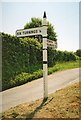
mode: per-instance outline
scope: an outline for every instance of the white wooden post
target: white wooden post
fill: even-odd
[[[46,13],[44,12],[43,20],[42,25],[43,26],[42,30],[43,44],[43,73],[44,87],[44,99],[47,99],[48,97],[48,87],[47,74],[47,26]]]

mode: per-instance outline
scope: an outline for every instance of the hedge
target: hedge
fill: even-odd
[[[8,88],[16,86],[27,82],[31,81],[40,77],[42,77],[42,66],[43,62],[42,53],[42,45],[37,39],[31,38],[18,38],[14,36],[9,35],[4,33],[0,33],[0,35],[2,38],[2,89],[4,90]],[[77,59],[76,55],[72,52],[62,51],[57,51],[52,48],[48,48],[48,67],[53,66],[57,63],[55,62],[64,61],[72,61]],[[39,70],[39,74],[38,72]]]

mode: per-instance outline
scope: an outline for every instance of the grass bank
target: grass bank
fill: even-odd
[[[81,61],[77,60],[78,61],[74,61],[64,62],[59,62],[55,65],[52,67],[48,68],[48,74],[52,74],[53,72],[65,70],[70,69],[77,68],[81,67]]]
[[[8,82],[6,81],[4,81],[3,86],[3,90],[11,88],[17,86],[21,85],[26,83],[37,79],[43,76],[43,70],[41,68],[43,67],[41,65],[37,65],[35,66],[29,66],[31,67],[27,68],[28,72],[21,72],[20,74],[16,75],[14,79],[9,80]],[[62,71],[63,70],[76,68],[81,67],[81,65],[79,61],[78,60],[76,61],[62,62],[55,63],[57,64],[52,67],[49,67],[48,70],[48,74],[51,74],[57,71]]]
[[[2,116],[3,120],[7,118],[25,118],[23,119],[30,118],[79,118],[79,110],[80,98],[79,94],[80,88],[79,90],[79,85],[80,84],[76,83],[72,85],[60,90],[55,92],[55,93],[50,94],[47,100],[48,101],[43,101],[43,99],[40,99],[36,101],[28,103],[21,104],[15,107],[10,109],[2,114]]]

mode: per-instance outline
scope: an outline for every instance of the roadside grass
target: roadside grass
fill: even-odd
[[[47,100],[40,99],[32,102],[21,104],[13,108],[11,108],[7,111],[3,113],[2,112],[2,116],[3,120],[10,118],[23,118],[25,120],[27,118],[79,118],[80,113],[79,108],[81,104],[79,103],[81,103],[79,94],[80,90],[79,87],[80,87],[79,83],[75,83],[75,84],[69,86],[60,90],[59,90],[54,93],[50,94]]]
[[[81,61],[77,60],[78,61],[71,61],[65,62],[61,62],[55,63],[57,64],[52,67],[49,67],[48,70],[48,74],[52,74],[53,72],[65,70],[70,69],[77,68],[81,67]]]
[[[3,83],[3,90],[4,90],[17,86],[24,84],[28,82],[30,82],[37,79],[42,77],[43,75],[42,65],[37,65],[35,66],[31,66],[26,69],[29,71],[25,72],[24,71],[19,74],[15,76],[15,78],[8,81],[9,82],[5,81]],[[76,61],[62,62],[55,63],[57,64],[52,67],[48,67],[48,75],[53,73],[59,71],[70,69],[77,68],[81,67],[81,64],[79,60]]]

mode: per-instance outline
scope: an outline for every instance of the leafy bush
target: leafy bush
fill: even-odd
[[[56,61],[56,50],[55,50],[52,48],[48,48],[48,67],[50,67],[54,65],[55,65]]]
[[[75,55],[77,55],[77,59],[81,60],[81,49],[77,49],[79,50],[76,50]]]
[[[74,61],[78,58],[77,57],[73,52],[63,51],[57,51],[56,54],[56,61],[62,61],[60,62],[65,61]]]
[[[81,57],[81,49],[77,49],[79,50],[76,50],[75,54],[80,57]]]
[[[41,65],[42,63],[41,59],[38,58],[41,56],[41,45],[37,40],[32,38],[33,39],[29,38],[22,38],[20,39],[14,36],[8,35],[3,33],[1,34],[0,34],[2,37],[2,60],[3,58],[2,65],[2,77],[3,75],[2,79],[3,89],[7,87],[5,86],[10,86],[8,85],[11,81],[11,80],[15,79],[15,76],[22,73],[22,72],[26,72],[30,71],[28,72],[32,71],[29,69],[28,70],[29,66],[38,66],[38,67],[34,69],[39,69],[43,66]],[[14,82],[13,83],[14,85]]]

